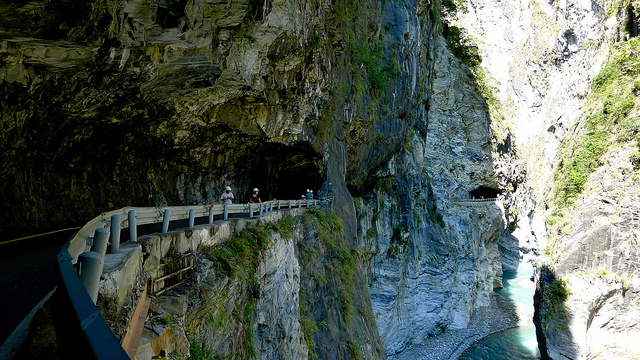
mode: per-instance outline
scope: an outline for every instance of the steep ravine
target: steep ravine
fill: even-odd
[[[387,355],[398,355],[411,346],[419,346],[425,340],[446,331],[466,328],[475,309],[489,305],[493,288],[501,286],[502,267],[498,243],[506,226],[504,208],[498,203],[463,203],[477,187],[498,187],[492,173],[492,153],[488,119],[481,99],[470,84],[467,75],[449,53],[443,39],[439,37],[434,44],[434,78],[424,133],[414,131],[404,152],[397,155],[377,173],[378,179],[373,191],[365,194],[357,203],[360,242],[370,255],[370,278],[371,300]]]
[[[514,236],[532,239],[535,252],[543,255],[538,261],[535,321],[542,357],[554,359],[609,358],[635,358],[639,356],[635,344],[640,338],[637,330],[638,308],[638,281],[636,271],[638,259],[636,203],[638,110],[637,89],[639,69],[637,61],[638,5],[636,1],[485,2],[469,1],[467,14],[461,15],[459,23],[477,39],[484,60],[482,64],[497,90],[501,108],[513,124],[515,146],[526,171],[526,180],[515,193],[518,224]]]
[[[189,351],[215,350],[221,353],[280,358],[401,358],[429,341],[466,328],[495,301],[492,289],[499,286],[503,266],[516,267],[520,260],[511,232],[515,218],[529,218],[511,194],[523,175],[520,167],[509,162],[516,156],[507,131],[498,140],[493,126],[496,122],[472,72],[453,56],[442,34],[440,3],[417,1],[237,1],[223,3],[200,0],[180,1],[100,0],[88,6],[56,1],[0,3],[0,10],[15,15],[0,22],[3,38],[0,53],[1,155],[0,230],[3,238],[81,223],[103,211],[124,206],[148,206],[215,202],[223,187],[230,184],[241,201],[253,187],[260,187],[264,198],[298,198],[306,188],[320,189],[329,199],[332,216],[318,214],[271,238],[273,246],[251,259],[258,277],[234,277],[203,254],[193,289],[184,289],[189,296],[156,304],[148,328],[158,336],[173,322],[160,314],[176,312],[184,330],[177,350],[185,355],[187,334],[193,342]],[[514,325],[509,319],[464,338],[470,341],[486,333]],[[472,195],[490,198],[500,195],[504,202],[468,203]],[[451,357],[466,343],[455,340],[441,358]],[[270,275],[285,279],[283,289],[272,289]],[[268,298],[267,288],[278,294],[276,300]],[[204,301],[207,314],[196,313]],[[144,342],[147,356],[154,349]]]

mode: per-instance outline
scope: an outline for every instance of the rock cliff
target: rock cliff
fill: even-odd
[[[360,269],[362,259],[357,250],[351,251],[342,237],[342,223],[335,213],[315,210],[300,217],[285,217],[275,224],[267,222],[259,225],[256,220],[247,224],[248,229],[234,234],[228,239],[212,246],[199,248],[197,265],[186,283],[153,298],[136,358],[145,359],[173,353],[177,356],[206,357],[212,356],[242,358],[278,359],[339,358],[385,358],[367,295],[366,286]]]
[[[501,107],[513,124],[514,140],[520,160],[523,181],[515,192],[513,209],[517,210],[518,228],[514,233],[522,244],[527,242],[544,257],[538,263],[535,321],[538,326],[538,338],[544,358],[561,359],[602,358],[635,358],[639,354],[629,345],[638,340],[636,317],[637,281],[632,269],[638,258],[635,236],[634,200],[635,166],[637,107],[634,94],[638,73],[636,60],[638,12],[638,2],[580,1],[538,2],[497,2],[471,1],[460,22],[479,42],[484,66],[498,91]]]
[[[362,247],[369,253],[371,300],[387,355],[401,354],[408,346],[421,344],[424,340],[445,331],[467,327],[473,310],[488,305],[494,287],[501,287],[502,267],[498,242],[506,225],[505,212],[500,202],[468,202],[471,192],[480,187],[499,189],[492,171],[492,144],[488,115],[482,99],[475,91],[464,68],[454,61],[442,37],[434,39],[432,91],[429,98],[429,109],[425,117],[419,119],[424,132],[416,125],[407,137],[408,146],[377,172],[373,191],[365,194],[357,201],[359,238]]]
[[[234,6],[203,1],[99,1],[90,6],[46,1],[27,4],[3,3],[2,12],[13,13],[15,22],[3,22],[2,59],[2,110],[3,202],[16,211],[3,211],[0,231],[8,237],[32,228],[41,229],[74,224],[99,212],[127,204],[144,205],[207,202],[215,200],[228,184],[243,199],[254,186],[263,189],[263,197],[298,198],[306,187],[320,188],[322,157],[310,144],[314,123],[329,88],[330,52],[323,44],[328,37],[325,17],[333,13],[320,2],[312,5],[295,2],[234,2]],[[53,204],[72,211],[55,212]]]
[[[0,232],[5,236],[75,224],[113,207],[215,202],[223,186],[230,185],[241,200],[257,185],[265,198],[298,198],[306,188],[321,189],[344,224],[338,232],[334,220],[321,215],[305,220],[327,225],[306,226],[297,239],[275,236],[270,258],[257,265],[255,282],[220,275],[212,260],[201,259],[202,274],[188,296],[157,305],[155,321],[150,326],[158,337],[176,321],[186,327],[176,348],[185,351],[184,333],[195,337],[190,350],[216,349],[229,355],[250,348],[267,357],[372,358],[395,356],[433,336],[468,326],[474,311],[490,304],[492,289],[501,286],[502,256],[512,269],[521,260],[510,232],[514,217],[529,219],[531,202],[518,201],[507,192],[528,194],[526,187],[515,188],[523,169],[510,163],[515,157],[511,131],[494,111],[486,84],[477,79],[478,73],[453,56],[451,48],[460,45],[441,35],[445,27],[439,2],[409,1],[341,1],[253,0],[225,2],[206,0],[99,0],[90,4],[48,1],[0,3],[0,12],[13,14],[1,21],[0,74],[2,151]],[[203,306],[210,316],[181,310],[225,294],[221,307]],[[468,203],[471,197],[498,198],[505,202]],[[283,281],[268,294],[274,277]]]

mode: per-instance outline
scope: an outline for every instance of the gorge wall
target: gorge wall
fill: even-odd
[[[633,189],[637,186],[637,149],[638,103],[637,99],[638,63],[638,3],[633,1],[612,2],[608,1],[494,2],[472,1],[467,4],[468,12],[460,17],[459,24],[476,37],[484,60],[482,65],[490,75],[492,83],[498,91],[499,107],[512,124],[520,165],[515,167],[526,171],[526,182],[514,193],[519,227],[514,233],[521,241],[526,238],[541,255],[538,265],[535,321],[538,327],[538,338],[543,357],[555,359],[604,358],[634,358],[638,356],[631,344],[640,339],[637,328],[638,279],[634,269],[638,261],[636,234],[637,220],[633,214],[637,206]]]
[[[527,194],[526,187],[516,187],[524,174],[516,164],[511,132],[492,110],[485,84],[450,51],[457,44],[442,37],[444,13],[438,2],[402,1],[189,1],[100,0],[90,3],[8,1],[0,4],[0,12],[12,14],[0,22],[1,154],[2,158],[0,231],[2,238],[76,224],[106,210],[120,207],[214,202],[226,184],[243,200],[256,185],[266,198],[298,198],[306,188],[319,189],[331,198],[331,205],[343,225],[336,237],[300,236],[296,241],[275,236],[275,248],[262,250],[283,255],[282,264],[261,263],[259,273],[270,273],[269,265],[293,277],[280,301],[289,307],[282,333],[293,337],[283,349],[265,337],[254,337],[258,349],[279,358],[316,355],[321,358],[379,358],[398,356],[426,339],[468,326],[475,310],[490,305],[493,287],[499,287],[503,263],[518,267],[517,239],[510,235],[515,217],[528,220],[533,202],[519,202],[511,193]],[[203,257],[203,274],[193,291],[208,299],[224,289],[250,305],[246,312],[278,317],[271,304],[247,301],[259,296],[254,287],[221,276]],[[212,349],[226,341],[216,320],[221,306],[210,321],[198,325],[199,314],[182,314],[199,346]],[[236,313],[228,326],[239,335],[230,354],[245,349],[249,319]],[[474,193],[504,194],[505,202],[476,204],[464,202]],[[298,269],[290,253],[296,245],[298,262],[308,264]],[[511,252],[511,258],[500,257],[505,245]],[[328,266],[336,272],[323,273]]]

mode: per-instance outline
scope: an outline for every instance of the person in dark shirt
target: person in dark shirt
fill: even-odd
[[[254,188],[253,191],[253,193],[249,201],[249,203],[261,203],[261,200],[259,196],[259,192],[258,188]]]

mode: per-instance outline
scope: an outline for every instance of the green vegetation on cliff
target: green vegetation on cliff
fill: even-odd
[[[227,276],[248,279],[252,278],[262,257],[262,253],[271,245],[271,233],[276,232],[285,237],[290,237],[292,234],[292,228],[295,220],[292,218],[283,218],[277,223],[266,223],[256,227],[245,230],[240,233],[235,235],[219,246],[209,250],[208,254],[210,259],[215,262],[218,269]]]
[[[455,56],[472,70],[477,70],[482,61],[477,44],[469,35],[464,28],[458,27],[452,23],[455,18],[458,11],[465,13],[467,12],[466,4],[466,0],[442,0],[441,7],[441,13],[439,17],[443,19],[442,24],[442,32],[448,47]]]
[[[582,118],[572,133],[566,136],[560,147],[559,156],[560,161],[554,175],[554,186],[551,200],[555,208],[552,214],[546,221],[550,228],[551,240],[545,252],[549,256],[559,256],[554,251],[558,237],[571,233],[573,224],[565,215],[589,187],[589,177],[607,161],[607,155],[612,149],[637,148],[629,155],[629,162],[634,166],[632,178],[638,179],[640,164],[640,124],[638,95],[640,95],[640,39],[636,37],[613,45],[611,57],[594,79],[591,92],[584,108]]]
[[[590,174],[602,165],[603,161],[602,157],[613,145],[632,142],[640,146],[640,121],[637,98],[640,93],[640,39],[636,37],[626,42],[621,42],[614,45],[611,59],[602,69],[593,82],[581,128],[572,136],[567,137],[563,142],[560,154],[561,161],[555,175],[554,204],[560,208],[565,208],[574,203],[582,193]],[[632,163],[637,164],[640,157],[640,152],[635,152],[631,158]]]
[[[361,255],[359,250],[350,246],[344,236],[342,220],[334,210],[314,209],[308,211],[300,218],[284,218],[275,224],[267,223],[242,231],[226,241],[207,250],[208,259],[212,261],[217,274],[226,279],[224,283],[233,283],[235,301],[229,301],[229,294],[216,291],[206,295],[213,305],[202,314],[207,318],[207,326],[212,333],[235,331],[232,353],[222,353],[220,349],[209,350],[197,341],[191,341],[192,359],[204,359],[230,356],[240,359],[251,359],[257,356],[254,346],[256,310],[260,302],[260,286],[256,280],[256,272],[261,261],[265,261],[265,253],[273,245],[272,234],[279,233],[282,237],[295,239],[296,253],[300,267],[299,318],[303,339],[307,346],[310,360],[328,358],[349,359],[382,358],[385,354],[377,335],[376,326],[362,272]],[[199,339],[198,333],[186,333],[192,339]],[[366,349],[373,349],[374,354],[368,353]],[[364,339],[358,334],[368,334]]]
[[[567,329],[568,315],[565,303],[571,294],[566,280],[562,279],[555,279],[549,283],[541,284],[537,291],[535,296],[538,302],[535,316],[540,322],[541,326],[546,329],[550,327],[553,329]]]
[[[209,326],[220,331],[228,331],[234,327],[240,332],[236,338],[239,343],[235,346],[235,354],[219,354],[232,356],[238,359],[255,359],[257,355],[254,345],[254,333],[253,326],[259,293],[255,277],[257,267],[264,256],[264,252],[272,243],[271,237],[272,233],[277,232],[284,236],[291,236],[294,219],[290,218],[285,218],[276,223],[266,223],[240,232],[221,244],[208,250],[207,255],[217,269],[222,275],[240,280],[240,293],[244,295],[244,301],[234,305],[232,309],[226,308],[222,299],[229,295],[221,294],[215,295],[221,297],[214,314],[209,312]],[[191,346],[192,355],[189,359],[211,359],[215,351],[209,350],[192,341]],[[187,334],[194,338],[199,334]]]
[[[267,222],[247,229],[234,235],[220,244],[204,250],[207,258],[213,263],[213,267],[220,278],[225,278],[222,284],[233,283],[234,294],[229,294],[217,287],[210,293],[206,294],[208,306],[204,306],[199,316],[203,317],[209,331],[214,334],[226,334],[230,332],[234,333],[232,344],[225,344],[220,348],[208,349],[204,342],[193,340],[202,338],[201,330],[187,330],[187,335],[190,339],[191,351],[190,359],[217,359],[230,357],[236,359],[253,359],[258,357],[254,343],[255,339],[254,326],[260,294],[260,285],[256,279],[256,274],[259,264],[265,260],[265,253],[273,244],[273,235],[277,233],[284,237],[289,238],[293,237],[293,228],[296,222],[295,218],[287,217],[275,223]]]
[[[348,167],[345,179],[352,193],[360,191],[367,177],[402,148],[405,132],[415,120],[427,92],[417,92],[415,81],[422,91],[428,81],[426,71],[410,68],[412,56],[420,52],[421,45],[430,35],[431,27],[428,22],[419,28],[411,27],[411,22],[403,17],[406,4],[390,2],[344,0],[333,3],[333,17],[327,27],[327,36],[319,51],[333,55],[331,74],[331,91],[325,94],[320,117],[313,127],[315,131],[314,145],[318,150],[327,144],[332,147],[333,140],[346,144],[346,150],[329,148],[330,156],[336,159],[346,157]],[[430,8],[431,4],[421,3],[419,11],[423,13]],[[418,78],[412,80],[407,71],[416,71]],[[419,59],[421,68],[429,60],[425,57]]]
[[[383,41],[374,37],[375,32],[380,26],[380,12],[377,1],[365,1],[345,0],[335,2],[334,7],[335,22],[329,27],[328,38],[323,44],[334,51],[337,52],[336,67],[332,75],[332,86],[324,103],[319,121],[314,127],[316,134],[316,146],[320,147],[328,138],[339,131],[336,127],[344,128],[345,124],[333,120],[343,118],[342,110],[345,104],[355,103],[355,108],[359,110],[357,116],[361,119],[372,122],[375,115],[375,108],[367,104],[371,99],[384,90],[386,82],[385,72],[390,72],[393,68],[393,73],[397,76],[397,72],[393,65],[387,65],[391,60],[386,58]],[[369,136],[370,126],[360,133],[364,136]]]
[[[350,248],[343,235],[343,223],[335,211],[328,211],[317,209],[304,214],[305,229],[310,230],[305,236],[305,241],[298,242],[298,256],[301,267],[301,278],[300,301],[301,323],[305,338],[310,351],[309,359],[326,358],[359,359],[370,358],[363,352],[361,340],[356,335],[366,329],[375,330],[376,326],[362,274],[361,256],[357,248]],[[379,341],[375,350],[378,357],[382,357],[384,352]],[[332,344],[327,343],[328,338],[333,338],[337,342]]]

